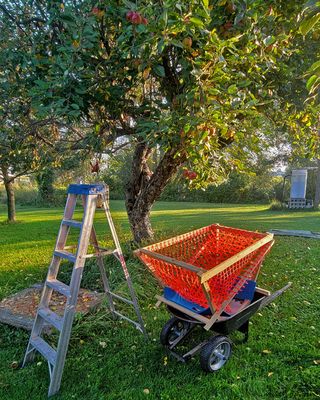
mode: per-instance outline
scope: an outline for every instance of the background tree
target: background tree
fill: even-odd
[[[316,0],[309,0],[304,6],[299,18],[301,20],[300,27],[300,31],[305,38],[310,33],[316,40],[320,40],[320,2]],[[307,84],[307,89],[309,90],[310,94],[312,100],[316,100],[319,94],[320,90],[320,51],[319,46],[316,47],[314,56],[318,60],[311,65],[306,73],[309,77]]]
[[[88,129],[77,141],[78,148],[89,149],[98,153],[107,151],[108,146],[121,147],[129,139],[135,145],[130,176],[126,188],[126,206],[135,241],[151,238],[150,209],[170,180],[182,166],[186,169],[194,187],[205,186],[210,183],[222,181],[230,170],[244,168],[246,162],[270,142],[271,127],[280,115],[283,132],[288,132],[283,115],[295,111],[283,106],[277,82],[272,79],[275,71],[281,69],[290,53],[292,25],[296,18],[297,7],[284,1],[200,1],[179,2],[171,0],[130,2],[126,1],[92,1],[84,0],[75,6],[73,1],[52,1],[46,3],[34,2],[27,5],[18,1],[2,7],[4,20],[20,33],[27,46],[29,95],[32,99],[32,108],[38,118],[61,118],[70,122],[83,121]],[[156,165],[149,162],[155,150],[161,148],[161,157]],[[304,124],[301,129],[309,130]]]
[[[0,181],[2,180],[6,189],[9,221],[15,221],[15,206],[14,183],[15,179],[21,176],[36,173],[39,187],[40,199],[49,203],[52,199],[54,169],[66,167],[66,160],[81,162],[88,156],[89,152],[87,148],[81,148],[80,154],[77,146],[78,140],[83,138],[81,131],[85,132],[86,127],[70,123],[49,113],[45,115],[38,115],[33,107],[30,92],[35,78],[41,74],[41,66],[30,64],[31,57],[30,48],[32,44],[33,22],[41,23],[36,19],[32,20],[28,5],[24,2],[17,2],[15,6],[18,13],[16,20],[0,3],[0,35],[2,39],[0,45]],[[19,18],[23,18],[21,24]],[[36,61],[40,56],[36,55]]]
[[[320,134],[319,101],[320,85],[320,50],[318,44],[314,51],[314,56],[317,60],[308,69],[306,75],[308,79],[306,86],[310,96],[308,100],[311,104],[308,108],[310,109],[318,116],[313,127],[313,139],[312,144],[316,158],[317,167],[316,178],[316,185],[314,201],[314,207],[318,208],[320,204],[320,150],[319,146]],[[300,30],[303,36],[307,37],[306,42],[310,44],[310,37],[319,42],[320,36],[320,2],[315,0],[311,0],[305,3],[302,13],[300,15],[301,22],[300,26]]]

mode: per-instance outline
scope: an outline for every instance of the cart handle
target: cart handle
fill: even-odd
[[[292,286],[292,282],[290,282],[282,288],[267,296],[261,301],[259,308],[260,309],[265,307],[275,300],[278,297],[282,294],[289,288]]]

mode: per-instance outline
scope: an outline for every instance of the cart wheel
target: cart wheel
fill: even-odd
[[[202,349],[200,355],[200,364],[202,369],[207,372],[214,372],[218,370],[223,367],[230,357],[232,351],[231,346],[232,348],[232,342],[228,338],[224,336],[219,335],[212,338]]]
[[[181,320],[175,317],[172,317],[163,327],[160,336],[160,341],[162,345],[166,346],[170,345],[179,337],[190,329],[191,325],[189,322]]]

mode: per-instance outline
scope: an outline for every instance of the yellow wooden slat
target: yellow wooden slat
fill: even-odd
[[[258,241],[250,246],[241,251],[235,255],[222,262],[213,268],[208,271],[201,274],[201,283],[203,283],[207,281],[213,277],[214,276],[223,271],[238,261],[245,257],[249,254],[261,247],[267,243],[271,242],[273,240],[273,236],[272,234],[268,234],[268,235]]]

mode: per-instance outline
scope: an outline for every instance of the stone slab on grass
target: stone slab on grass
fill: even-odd
[[[23,290],[7,298],[3,299],[0,303],[0,322],[28,330],[32,329],[34,319],[41,295],[42,291],[42,284],[36,284],[29,288]],[[84,315],[97,308],[101,303],[104,295],[100,293],[95,292],[84,289],[80,289],[76,312]],[[62,317],[65,307],[66,297],[54,291],[50,303],[50,309]],[[45,322],[44,332],[48,334],[52,331],[52,326]]]
[[[276,229],[272,229],[267,232],[273,233],[274,235],[283,236],[289,236],[304,237],[309,238],[320,239],[320,234],[319,232],[315,232],[302,230],[286,230]]]

